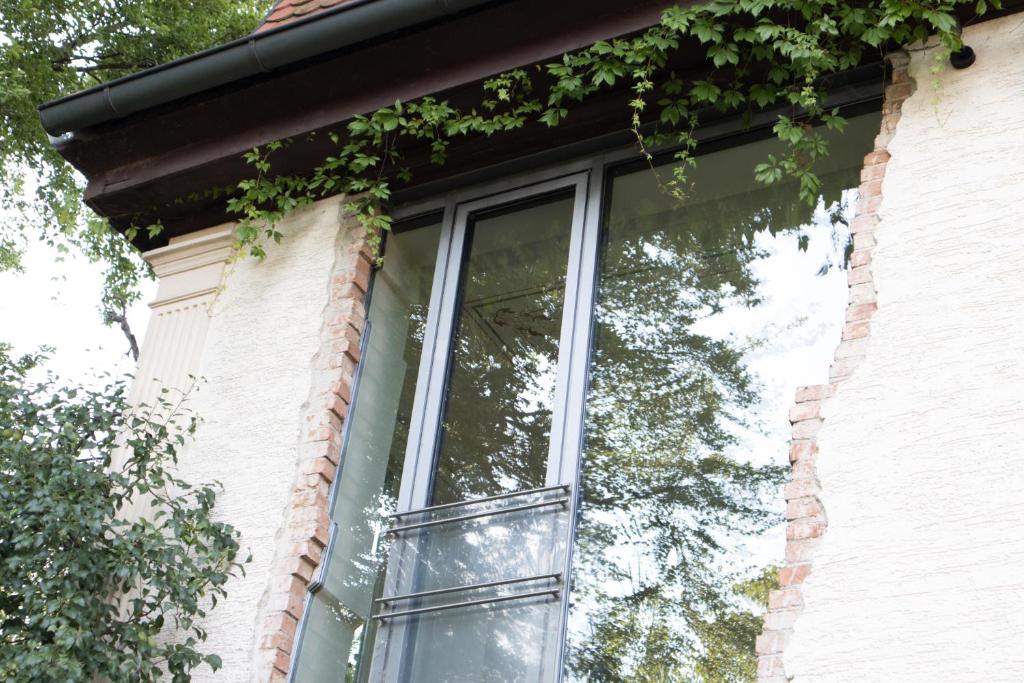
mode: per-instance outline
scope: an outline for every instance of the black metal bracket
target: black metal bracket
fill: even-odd
[[[960,70],[968,68],[976,62],[976,55],[973,49],[966,44],[962,44],[961,49],[950,54],[949,60],[951,65],[956,69]],[[956,30],[958,35],[962,38],[963,32],[963,26],[958,17],[956,23]]]
[[[964,45],[960,50],[952,53],[949,58],[952,66],[957,69],[966,69],[975,63],[976,59],[976,54],[970,46]]]

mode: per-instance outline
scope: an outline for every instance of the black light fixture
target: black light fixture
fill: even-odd
[[[956,69],[966,69],[975,63],[976,59],[976,55],[972,48],[966,44],[962,44],[961,49],[951,53],[949,58],[952,66]],[[958,17],[956,27],[958,35],[962,37],[963,33],[963,27]]]

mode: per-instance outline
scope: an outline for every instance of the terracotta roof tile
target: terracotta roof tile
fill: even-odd
[[[345,3],[352,2],[352,0],[278,0],[264,19],[262,24],[255,30],[258,32],[281,26],[312,14],[326,10]]]

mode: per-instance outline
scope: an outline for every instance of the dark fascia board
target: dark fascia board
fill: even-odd
[[[161,246],[169,238],[228,220],[223,198],[210,193],[211,188],[229,188],[252,172],[241,159],[244,152],[278,138],[292,138],[295,143],[274,158],[277,172],[303,173],[329,153],[326,134],[355,114],[427,94],[457,98],[464,87],[477,93],[478,81],[506,69],[541,62],[599,39],[628,34],[656,22],[664,6],[680,0],[520,0],[483,4],[451,21],[440,19],[299,62],[271,73],[254,75],[232,84],[186,97],[54,140],[58,151],[87,176],[86,203],[118,229],[161,221],[166,229],[153,241],[141,231],[136,243],[142,250]],[[620,131],[604,144],[628,144],[631,139],[624,129],[621,101],[582,105],[567,122],[553,132],[537,126],[500,139],[469,139],[452,147],[450,163],[441,169],[427,163],[415,170],[416,187],[395,188],[404,195],[433,191],[447,178],[466,178],[504,161],[601,137],[610,131]],[[864,80],[864,87],[880,92],[882,72],[878,69]],[[700,50],[683,58],[700,63]]]
[[[580,105],[570,119],[554,130],[541,125],[528,126],[499,138],[473,137],[454,141],[449,151],[449,162],[442,167],[429,163],[429,149],[406,148],[406,159],[414,174],[413,184],[396,183],[394,202],[401,203],[420,201],[459,186],[599,152],[629,147],[635,140],[622,113],[632,92],[626,89]],[[230,220],[222,197],[201,198],[180,204],[172,199],[208,185],[213,177],[229,182],[245,177],[246,168],[238,155],[173,175],[166,175],[138,185],[130,184],[87,195],[87,201],[99,214],[109,216],[115,228],[122,229],[130,223],[145,225],[159,218],[165,229],[152,241],[140,230],[135,244],[142,250],[163,246],[169,238]],[[885,70],[879,61],[829,79],[830,106],[842,107],[845,115],[865,103],[875,107],[880,100]],[[707,143],[724,126],[731,136],[749,126],[756,128],[773,119],[778,112],[765,113],[745,122],[742,116],[719,120],[721,115],[711,111],[702,120],[700,140]],[[324,153],[312,142],[297,139],[274,163],[283,173],[298,172],[313,165]],[[318,135],[315,140],[326,141],[326,136]]]
[[[602,38],[629,34],[655,23],[666,5],[680,0],[563,0],[552,5],[549,0],[518,0],[514,2],[493,2],[449,20],[441,19],[284,68],[189,97],[55,139],[57,150],[87,177],[86,202],[119,229],[160,220],[166,226],[160,240],[229,219],[222,202],[206,196],[211,188],[231,188],[252,171],[241,159],[246,151],[280,138],[292,138],[293,144],[274,157],[275,172],[305,173],[332,151],[326,134],[359,113],[430,94],[458,103],[461,92],[471,99],[478,95],[481,80],[509,69],[544,62]],[[609,114],[611,123],[622,123],[621,106]],[[573,137],[569,125],[560,127],[558,135]],[[218,204],[207,213],[205,202]],[[454,162],[444,169],[452,173]]]
[[[332,9],[189,56],[40,105],[39,114],[44,129],[52,136],[91,127],[253,76],[270,72],[329,52],[491,3],[496,0],[353,0]]]

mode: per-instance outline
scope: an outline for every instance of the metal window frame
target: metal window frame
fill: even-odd
[[[604,177],[604,164],[587,159],[456,191],[432,201],[407,206],[393,213],[397,221],[442,209],[445,217],[441,236],[443,257],[436,266],[410,430],[396,516],[408,516],[428,506],[446,396],[458,307],[469,225],[476,214],[569,190],[574,195],[557,365],[545,488],[567,488],[565,499],[531,504],[521,509],[562,504],[567,514],[565,556],[560,574],[566,577],[575,510],[578,449],[571,446],[582,437],[583,392],[586,382],[586,360],[580,350],[588,350],[599,226],[599,196]],[[379,674],[389,651],[404,656],[409,635],[401,620],[390,624],[388,633],[377,632],[386,641],[375,646],[372,669]],[[413,593],[415,588],[395,570],[402,558],[395,554],[390,555],[386,594],[399,595]],[[545,592],[560,601],[558,617],[560,643],[567,609],[568,591]],[[549,663],[551,680],[557,680],[561,664],[560,646],[555,660]],[[388,671],[385,680],[400,680],[401,666]],[[411,530],[431,522],[402,525]],[[459,603],[468,606],[490,602],[483,600]]]
[[[560,336],[555,399],[550,444],[561,443],[560,425],[564,418],[566,398],[566,383],[570,361],[572,335],[575,322],[576,295],[583,237],[587,185],[590,172],[586,170],[563,174],[510,189],[507,182],[479,189],[475,196],[452,198],[446,216],[451,222],[445,225],[441,240],[448,238],[447,260],[438,265],[434,283],[440,283],[439,306],[428,313],[426,336],[431,339],[430,349],[425,342],[421,365],[429,363],[422,394],[413,406],[413,421],[419,428],[415,441],[410,434],[397,513],[428,506],[432,476],[447,388],[452,344],[458,317],[458,299],[470,221],[476,214],[566,190],[574,191],[574,204]],[[552,446],[549,450],[549,465],[545,486],[555,486],[564,482],[558,480],[561,469],[551,464],[563,454]]]

